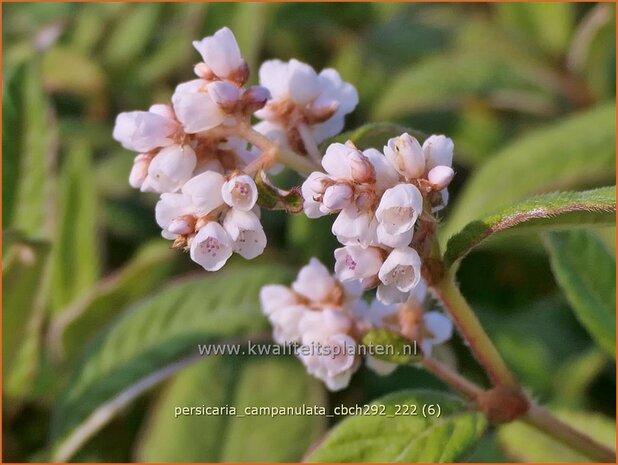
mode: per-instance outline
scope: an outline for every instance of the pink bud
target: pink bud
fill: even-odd
[[[349,163],[352,179],[357,182],[362,183],[371,183],[375,182],[375,170],[368,158],[363,155],[360,151],[355,151],[350,153],[349,158]]]
[[[436,190],[441,190],[448,186],[452,180],[454,176],[454,171],[451,167],[443,165],[438,165],[430,170],[427,176],[430,183]]]
[[[134,158],[134,163],[129,176],[129,184],[134,188],[141,188],[143,183],[147,176],[151,158],[149,155],[141,154]]]
[[[201,78],[209,81],[214,80],[216,76],[213,72],[205,63],[201,62],[194,66],[194,72],[197,76]]]
[[[243,110],[247,113],[252,113],[264,107],[268,99],[272,98],[270,92],[267,88],[257,85],[253,86],[246,90],[242,96],[242,102]]]
[[[311,176],[309,180],[309,186],[312,191],[317,194],[323,194],[329,185],[332,181],[326,176],[319,173],[317,171],[315,176]]]
[[[324,194],[323,203],[325,207],[331,210],[340,210],[349,204],[353,196],[353,189],[347,184],[334,184],[327,188]]]
[[[186,219],[182,218],[178,218],[171,221],[167,228],[168,231],[173,234],[182,235],[188,234],[193,232],[193,228]]]
[[[222,108],[232,110],[238,101],[240,97],[239,89],[235,86],[226,82],[219,81],[208,84],[208,92],[213,101]]]

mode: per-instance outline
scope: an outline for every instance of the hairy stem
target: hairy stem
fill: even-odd
[[[516,379],[504,361],[473,311],[461,293],[455,281],[453,272],[446,274],[441,280],[432,286],[435,296],[439,299],[459,330],[464,340],[469,346],[471,351],[486,371],[493,384],[511,387],[517,389],[518,384]]]
[[[597,462],[604,462],[615,463],[616,457],[616,452],[602,445],[558,419],[542,407],[532,403],[526,415],[520,419],[529,425],[578,451]]]
[[[291,150],[281,147],[257,131],[247,124],[238,126],[239,135],[244,138],[249,142],[257,147],[264,153],[273,153],[274,161],[279,162],[296,171],[300,174],[305,176],[316,170],[320,170],[319,166],[308,158]]]

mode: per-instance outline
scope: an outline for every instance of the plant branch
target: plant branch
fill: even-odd
[[[255,130],[248,124],[238,125],[238,132],[240,136],[244,138],[249,142],[257,147],[265,154],[272,153],[273,161],[282,163],[300,174],[305,176],[314,171],[319,171],[320,167],[308,158],[289,149],[284,148],[270,140],[262,134]]]
[[[560,420],[539,405],[531,404],[527,414],[520,419],[529,425],[563,443],[589,457],[595,461],[604,462],[615,463],[616,459],[616,452],[597,442],[588,436],[576,430]]]
[[[494,385],[500,385],[518,389],[517,380],[504,361],[473,311],[461,293],[455,282],[454,273],[449,271],[442,279],[432,286],[435,295],[450,315],[470,349],[479,362],[483,366]]]
[[[474,400],[484,392],[482,388],[462,376],[458,373],[452,370],[447,366],[430,357],[423,357],[421,363],[425,369],[469,399]]]

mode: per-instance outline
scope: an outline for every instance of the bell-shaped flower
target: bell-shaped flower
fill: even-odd
[[[301,192],[304,200],[303,207],[306,216],[310,218],[317,218],[325,215],[331,213],[331,212],[322,202],[323,195],[328,187],[333,183],[332,179],[323,173],[319,172],[312,172],[303,183],[301,187]]]
[[[333,211],[341,210],[350,204],[354,196],[354,191],[350,185],[345,183],[337,183],[327,188],[324,193],[323,198],[323,204],[328,210]]]
[[[193,45],[202,57],[204,63],[215,75],[221,79],[228,79],[234,81],[238,80],[237,76],[245,72],[246,64],[241,55],[239,47],[234,35],[229,28],[225,27],[220,29],[213,35],[205,38],[200,41],[194,41]]]
[[[417,251],[409,247],[394,249],[384,262],[378,274],[380,281],[387,286],[394,285],[400,292],[408,292],[418,284],[421,278],[421,260]]]
[[[179,125],[174,119],[167,116],[162,116],[159,112],[145,111],[121,112],[116,119],[113,134],[114,139],[121,143],[124,148],[137,152],[148,152],[160,147],[165,147],[174,143],[173,137],[179,129]]]
[[[453,141],[449,138],[442,135],[433,135],[427,138],[423,144],[423,151],[425,159],[426,171],[428,171],[437,166],[441,165],[450,167],[452,165],[454,146]]]
[[[162,149],[151,161],[148,168],[148,175],[142,184],[141,190],[161,193],[168,192],[174,192],[178,190],[191,178],[197,162],[196,154],[192,148],[188,145],[172,145]]]
[[[360,245],[366,247],[376,241],[376,233],[377,223],[371,211],[361,211],[355,206],[351,206],[341,210],[332,226],[332,232],[337,238],[340,243],[344,245]]]
[[[342,144],[340,143],[334,143],[329,145],[323,158],[321,163],[327,173],[334,178],[338,180],[348,180],[362,183],[365,182],[374,182],[376,176],[374,167],[366,156],[351,143]]]
[[[225,203],[236,209],[244,211],[249,211],[255,206],[258,196],[257,186],[252,178],[247,175],[239,175],[231,178],[231,179],[224,183],[221,189],[221,194]]]
[[[224,220],[223,225],[233,242],[233,250],[246,259],[252,259],[262,254],[265,248],[267,241],[265,233],[258,217],[253,211],[245,211],[232,208],[227,213]]]
[[[374,188],[377,194],[380,194],[399,183],[400,177],[398,173],[381,152],[376,149],[371,148],[363,151],[363,155],[369,160],[375,171],[375,181]]]
[[[220,206],[224,205],[224,201],[221,193],[222,187],[225,182],[225,178],[219,172],[213,171],[206,171],[195,176],[185,183],[182,188],[182,192],[191,199],[195,214],[200,216],[208,214]]]
[[[311,258],[308,265],[304,266],[299,272],[297,278],[292,284],[293,290],[305,298],[312,302],[325,302],[331,300],[333,293],[337,291],[338,287],[337,282],[330,274],[328,270],[320,261],[315,258]]]
[[[193,207],[189,198],[181,193],[163,193],[160,198],[155,207],[155,218],[157,223],[162,229],[162,235],[167,239],[174,239],[177,233],[169,229],[176,218],[179,218],[193,213]]]
[[[357,280],[362,280],[375,277],[378,273],[382,265],[383,261],[382,250],[376,247],[362,247],[358,245],[349,245],[344,247],[336,249],[334,255],[336,260],[335,267],[336,276],[342,281]]]
[[[409,180],[422,177],[425,171],[425,160],[423,150],[417,139],[411,136],[407,132],[399,136],[388,140],[387,144],[384,148],[384,155],[391,165],[403,176]]]
[[[207,83],[201,79],[197,79],[185,83],[179,84],[176,88],[172,97],[172,101],[177,118],[181,123],[185,132],[191,134],[211,129],[218,126],[224,122],[228,116],[224,109],[213,100],[209,92]]]
[[[383,225],[385,231],[390,234],[400,234],[412,229],[419,215],[423,209],[423,197],[417,187],[411,184],[400,184],[385,191],[376,210],[376,217],[379,223]]]
[[[263,313],[267,316],[286,307],[297,304],[298,300],[296,295],[289,287],[281,285],[266,285],[260,289],[260,301]]]
[[[210,221],[200,229],[191,242],[190,251],[190,258],[208,271],[216,271],[222,268],[233,253],[233,242],[223,227],[218,223],[214,221]]]
[[[444,343],[452,337],[453,331],[453,324],[450,319],[441,313],[440,312],[432,311],[433,312],[428,312],[423,315],[423,322],[425,329],[424,335],[420,345],[424,355],[429,356],[431,355],[432,347]]]

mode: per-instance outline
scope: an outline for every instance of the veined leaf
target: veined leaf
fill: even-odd
[[[514,422],[500,427],[498,434],[498,439],[506,453],[511,459],[529,463],[550,462],[589,462],[590,458],[573,450],[563,443],[556,440],[545,434],[541,434],[535,429],[521,422]],[[590,412],[561,410],[554,412],[557,417],[576,429],[586,433],[608,447],[615,448],[616,426],[615,421],[601,415]]]
[[[502,210],[494,214],[470,223],[449,239],[444,257],[447,266],[451,266],[484,241],[499,233],[510,231],[520,232],[525,229],[558,229],[566,227],[584,227],[594,225],[611,225],[615,224],[616,205],[615,201],[616,191],[615,186],[580,192],[566,192],[541,195]]]
[[[156,381],[168,371],[168,367],[184,355],[197,353],[197,344],[243,335],[254,334],[266,327],[264,318],[259,314],[258,291],[264,284],[282,281],[287,275],[286,271],[278,267],[253,265],[248,269],[232,269],[213,277],[200,277],[176,284],[135,305],[93,343],[84,355],[53,415],[52,426],[52,440],[55,445],[55,458],[67,460],[96,429],[91,427],[93,420],[98,427],[96,412],[101,405],[132,393],[152,381],[151,375],[157,374]],[[88,425],[86,437],[80,429],[84,424]]]
[[[550,126],[533,132],[515,141],[490,159],[475,172],[459,195],[455,206],[441,232],[441,239],[448,238],[470,221],[494,210],[535,194],[584,187],[613,182],[615,170],[615,108],[612,102],[578,114]]]
[[[422,462],[453,462],[460,458],[474,445],[479,441],[487,426],[487,422],[482,413],[471,411],[462,400],[444,393],[421,390],[410,390],[389,395],[372,403],[385,406],[385,415],[355,416],[343,420],[309,456],[308,461],[313,462],[390,462],[399,463]],[[423,417],[429,405],[439,405],[440,415]],[[405,410],[409,415],[401,415]],[[414,410],[417,415],[410,415]]]
[[[145,245],[137,251],[136,256],[118,272],[100,281],[80,299],[61,311],[52,323],[49,333],[50,349],[58,356],[73,359],[84,346],[100,329],[108,324],[123,308],[152,291],[169,277],[173,264],[173,258],[178,254],[169,248],[168,244],[157,239]]]
[[[298,360],[286,358],[267,358],[209,357],[180,373],[165,389],[151,411],[142,434],[143,439],[138,446],[137,458],[141,461],[152,462],[243,462],[247,461],[274,462],[286,462],[299,461],[305,451],[324,429],[325,417],[317,415],[255,416],[245,416],[245,409],[255,407],[282,407],[323,406],[325,401],[320,384],[314,379],[308,376],[303,366]],[[237,410],[236,414],[181,416],[176,417],[175,412],[180,408],[198,404],[210,407],[228,406]]]
[[[98,203],[91,150],[86,141],[79,140],[72,143],[66,155],[60,178],[59,209],[55,238],[52,248],[51,270],[52,276],[51,301],[54,312],[59,310],[93,286],[99,277],[100,269],[98,227]]]
[[[548,233],[546,237],[546,245],[549,252],[553,272],[558,283],[566,295],[578,319],[600,346],[615,358],[616,348],[616,283],[615,260],[608,252],[601,241],[588,231],[565,231],[561,232]]]

